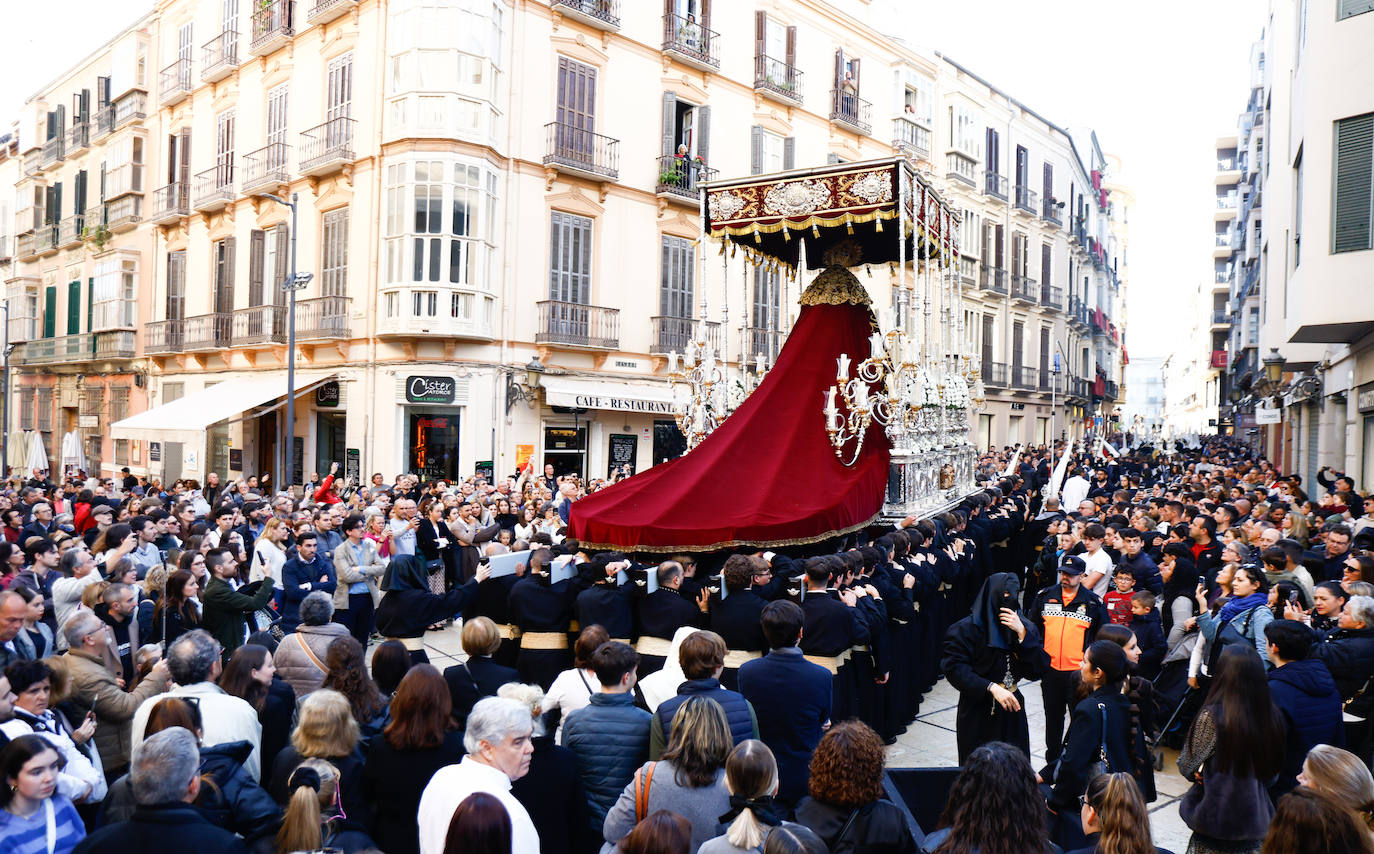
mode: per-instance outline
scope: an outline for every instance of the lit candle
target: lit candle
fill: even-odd
[[[837,381],[843,382],[847,380],[849,375],[849,369],[850,359],[847,354],[841,354],[837,359]]]
[[[873,359],[882,359],[885,352],[885,345],[884,336],[880,333],[874,333],[870,338],[870,343],[871,355]]]
[[[766,371],[766,364],[764,356],[761,353],[757,355],[756,371],[761,377]]]

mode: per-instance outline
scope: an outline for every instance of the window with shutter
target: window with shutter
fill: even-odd
[[[266,236],[264,230],[250,230],[248,301],[250,308],[264,305],[264,272]],[[261,317],[261,313],[254,313],[251,317],[256,320]]]
[[[1374,11],[1374,0],[1338,0],[1337,20],[1341,20],[1372,11]]]
[[[342,297],[346,295],[347,285],[347,270],[348,208],[344,207],[324,213],[322,225],[321,295],[327,297]]]
[[[590,161],[594,153],[596,68],[565,57],[559,57],[558,68],[556,120],[558,127],[555,143],[558,155]]]
[[[550,299],[584,305],[589,303],[590,285],[592,219],[558,211],[551,213]]]
[[[1041,326],[1039,337],[1039,365],[1041,388],[1045,387],[1050,381],[1050,373],[1049,368],[1051,345],[1051,331],[1049,327]]]
[[[663,235],[661,239],[661,268],[660,315],[674,318],[691,318],[694,299],[694,253],[691,241],[678,237]]]
[[[1051,287],[1052,261],[1052,247],[1048,244],[1042,244],[1041,273],[1041,281],[1042,293],[1047,296]]]
[[[751,127],[751,163],[750,170],[752,175],[762,174],[764,170],[763,163],[763,138],[764,130],[762,126],[755,125]]]
[[[167,253],[167,283],[166,320],[182,320],[185,315],[185,280],[186,254],[185,250],[181,250]]]
[[[994,359],[995,319],[993,315],[986,314],[983,316],[981,349],[982,357],[982,373],[985,379],[991,377],[991,372]]]
[[[1370,113],[1340,120],[1335,123],[1335,139],[1332,252],[1337,253],[1371,249],[1371,225],[1374,219],[1374,112]]]
[[[213,297],[214,311],[219,314],[230,314],[234,309],[234,238],[226,238],[214,242],[212,252],[214,267],[214,290]]]

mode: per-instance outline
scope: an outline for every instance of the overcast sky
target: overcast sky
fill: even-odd
[[[1128,350],[1138,355],[1167,355],[1189,324],[1179,321],[1199,281],[1211,279],[1214,137],[1231,130],[1246,99],[1249,45],[1259,37],[1267,5],[1263,0],[1156,0],[1150,4],[1095,0],[879,0],[896,4],[900,12],[881,19],[908,22],[907,41],[943,52],[1061,126],[1095,128],[1103,149],[1122,158],[1125,174],[1119,177],[1134,188],[1138,201],[1131,215],[1130,274],[1126,323]],[[0,39],[0,116],[6,130],[26,99],[76,59],[95,49],[153,5],[150,0],[58,0],[54,2],[5,1],[5,27]]]

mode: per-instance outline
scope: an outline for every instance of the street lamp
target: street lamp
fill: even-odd
[[[282,289],[288,292],[288,349],[287,388],[283,437],[280,443],[278,473],[286,489],[290,490],[293,486],[294,472],[286,472],[293,460],[294,430],[295,366],[295,329],[296,293],[307,286],[314,275],[307,273],[297,274],[297,243],[298,193],[293,192],[289,201],[273,194],[262,193],[258,195],[289,208],[291,212],[290,245],[290,275],[282,284]]]
[[[516,369],[511,369],[506,378],[506,413],[508,417],[515,402],[534,402],[540,384],[542,375],[547,368],[535,357],[524,367],[524,382],[520,383],[515,380]]]
[[[1270,353],[1262,359],[1266,381],[1272,390],[1276,390],[1281,382],[1286,360],[1279,352],[1277,348],[1271,348]]]

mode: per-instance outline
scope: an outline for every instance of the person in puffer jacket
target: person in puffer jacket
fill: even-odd
[[[649,757],[652,761],[660,759],[670,736],[673,718],[679,708],[691,696],[700,695],[715,700],[725,712],[735,746],[746,740],[759,738],[758,722],[753,707],[742,694],[721,687],[719,677],[724,667],[724,660],[727,650],[724,640],[714,632],[702,630],[694,632],[683,640],[679,648],[679,663],[687,680],[677,687],[677,695],[660,703],[656,709],[651,723]]]
[[[1325,662],[1308,658],[1315,641],[1308,628],[1295,620],[1274,620],[1265,628],[1270,660],[1275,666],[1268,676],[1271,697],[1287,723],[1287,741],[1283,770],[1278,781],[1270,790],[1275,797],[1296,787],[1298,774],[1310,749],[1318,743],[1344,747],[1345,736],[1341,695]]]
[[[274,838],[282,819],[281,809],[268,792],[255,781],[243,765],[254,748],[248,740],[200,747],[200,772],[203,782],[193,806],[211,823],[243,837],[245,843],[254,854],[271,854],[274,850]],[[202,734],[200,713],[196,705],[179,698],[168,698],[158,703],[149,716],[145,738],[163,729],[182,726],[195,734],[198,742]],[[112,784],[103,805],[100,821],[102,826],[128,820],[136,809],[130,777],[126,774]]]
[[[579,777],[587,797],[591,829],[600,832],[607,813],[633,778],[634,773],[648,758],[651,714],[635,706],[632,691],[635,682],[639,656],[628,644],[609,640],[593,653],[592,664],[601,685],[601,692],[591,696],[589,705],[571,713],[563,725],[563,745],[576,754]]]

